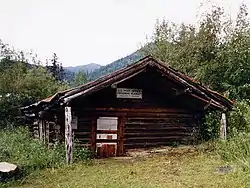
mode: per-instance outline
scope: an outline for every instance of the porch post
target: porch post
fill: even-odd
[[[220,136],[222,139],[226,139],[226,115],[227,114],[223,113],[222,112],[221,121]]]
[[[71,107],[67,107],[66,105],[65,110],[65,139],[66,155],[66,160],[67,164],[71,164],[72,162],[73,157],[72,142],[72,126],[71,121],[72,123]]]

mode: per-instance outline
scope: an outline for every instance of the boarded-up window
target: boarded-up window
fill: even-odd
[[[101,117],[97,119],[97,130],[117,130],[118,118],[116,117]]]
[[[72,118],[72,123],[71,121],[72,127],[72,129],[77,129],[78,119],[78,117],[73,115]]]

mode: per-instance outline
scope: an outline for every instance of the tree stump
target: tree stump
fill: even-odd
[[[19,169],[16,165],[5,162],[0,162],[0,181],[3,181],[9,178],[12,178],[13,177],[18,173]]]

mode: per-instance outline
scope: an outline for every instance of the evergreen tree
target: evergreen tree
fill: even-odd
[[[51,65],[48,65],[48,61],[47,64],[47,68],[54,78],[58,81],[63,81],[64,79],[64,70],[62,65],[63,64],[58,61],[58,55],[57,57],[56,53],[54,53],[51,60]]]
[[[82,70],[78,71],[75,75],[72,83],[73,88],[74,87],[87,83],[87,77],[84,71]]]

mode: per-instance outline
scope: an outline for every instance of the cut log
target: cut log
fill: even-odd
[[[224,113],[222,113],[221,121],[220,136],[222,139],[226,139],[226,114]]]
[[[7,179],[7,178],[11,178],[15,176],[19,170],[17,166],[16,165],[5,162],[0,162],[0,181]]]
[[[73,146],[72,139],[72,120],[71,107],[65,107],[65,139],[66,155],[66,160],[67,164],[71,164],[73,160],[73,153],[72,144]]]

